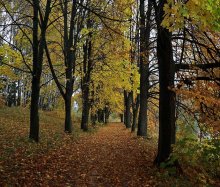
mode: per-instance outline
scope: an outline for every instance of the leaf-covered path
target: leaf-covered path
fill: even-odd
[[[38,155],[33,158],[26,158],[19,160],[20,163],[14,171],[11,180],[19,186],[75,186],[79,187],[88,186],[138,186],[155,186],[155,170],[152,165],[154,150],[149,141],[138,138],[134,135],[120,123],[113,123],[99,129],[96,133],[84,135],[77,140],[71,141],[68,143],[45,154]]]
[[[111,124],[99,130],[99,132],[95,134],[90,137],[82,138],[78,143],[77,149],[75,157],[78,158],[74,161],[70,160],[72,167],[76,167],[71,171],[74,171],[75,175],[72,180],[76,186],[153,186],[153,176],[151,176],[152,158],[146,155],[149,152],[144,151],[142,142],[136,138],[132,136],[128,129],[127,131],[122,124],[116,123],[115,124]],[[70,184],[74,184],[71,181],[70,179]]]

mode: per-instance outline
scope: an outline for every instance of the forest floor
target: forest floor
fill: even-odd
[[[28,114],[23,111],[18,111],[13,115],[6,110],[0,110],[0,186],[26,186],[35,187],[40,186],[44,187],[49,186],[60,186],[65,187],[74,186],[78,187],[91,186],[97,187],[102,186],[106,187],[111,186],[119,186],[124,187],[133,186],[137,187],[146,186],[189,186],[186,182],[182,183],[181,179],[175,179],[175,177],[168,177],[162,170],[162,172],[153,166],[153,162],[156,152],[156,143],[151,139],[145,139],[139,138],[121,123],[110,123],[89,133],[79,132],[79,128],[75,127],[76,134],[72,135],[57,132],[62,132],[62,126],[60,125],[62,118],[51,116],[43,117],[43,121],[47,123],[41,123],[41,142],[37,144],[29,141],[27,137],[28,131],[27,119],[24,119]],[[53,123],[52,127],[49,122]]]

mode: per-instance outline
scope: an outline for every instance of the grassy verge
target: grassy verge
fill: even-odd
[[[29,109],[15,107],[11,108],[5,107],[1,107],[0,110],[0,160],[5,160],[9,158],[17,155],[20,151],[25,156],[29,156],[43,152],[47,152],[54,148],[58,147],[66,142],[71,140],[76,139],[80,136],[81,132],[79,125],[79,123],[74,123],[74,132],[70,135],[64,134],[64,117],[56,112],[46,112],[40,111],[40,142],[37,144],[29,141],[28,137],[29,129]]]

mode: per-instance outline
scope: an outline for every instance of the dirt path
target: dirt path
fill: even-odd
[[[70,155],[68,166],[66,169],[70,171],[66,173],[70,174],[68,179],[70,186],[117,186],[153,186],[154,182],[153,177],[150,172],[152,167],[152,157],[147,156],[146,150],[142,150],[143,148],[143,141],[131,135],[130,131],[125,129],[123,125],[119,123],[114,123],[102,128],[96,133],[91,136],[84,137],[79,141],[77,145],[67,148],[68,153],[64,155]],[[56,169],[62,167],[62,162],[58,161]]]
[[[128,130],[120,123],[112,123],[98,130],[98,132],[90,135],[81,137],[78,141],[74,141],[51,152],[36,158],[25,161],[25,165],[31,166],[31,169],[19,169],[19,173],[14,177],[19,178],[17,181],[18,186],[78,186],[76,187],[92,186],[96,187],[101,186],[107,187],[114,186],[120,186],[124,187],[131,186],[155,186],[154,171],[152,164],[153,156],[153,148],[147,145],[146,141],[139,139]]]

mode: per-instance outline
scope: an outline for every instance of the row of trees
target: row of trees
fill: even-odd
[[[158,165],[170,159],[170,155],[172,151],[172,146],[176,141],[176,132],[178,128],[178,123],[192,123],[186,119],[193,115],[194,120],[198,127],[191,127],[200,129],[200,135],[209,132],[214,139],[219,131],[218,125],[219,121],[219,77],[219,61],[220,57],[219,50],[219,15],[216,8],[220,1],[212,1],[208,2],[204,1],[170,1],[163,0],[159,1],[149,0],[139,0],[134,8],[132,20],[135,20],[131,26],[130,31],[131,50],[130,54],[131,58],[131,63],[136,65],[139,69],[140,75],[140,89],[135,89],[125,92],[125,124],[129,129],[133,118],[132,129],[133,132],[135,128],[137,115],[136,111],[139,107],[138,124],[138,135],[146,137],[147,135],[148,124],[152,123],[151,114],[159,121],[159,129],[158,152],[154,163]],[[158,111],[152,109],[159,104]]]
[[[126,71],[130,71],[128,66],[125,70],[123,66],[114,68],[123,61],[125,65],[129,63],[127,57],[126,53],[129,47],[127,39],[123,37],[123,33],[126,29],[127,25],[126,20],[129,7],[129,1],[115,3],[109,2],[104,2],[100,4],[98,1],[24,1],[19,1],[1,2],[2,16],[2,33],[1,37],[2,41],[2,67],[3,73],[2,78],[5,82],[2,89],[7,101],[10,100],[11,104],[7,105],[20,105],[21,103],[16,101],[23,99],[22,104],[26,105],[29,99],[31,108],[30,121],[30,138],[36,141],[39,141],[39,119],[38,112],[39,106],[47,109],[56,104],[58,95],[62,97],[65,105],[65,132],[72,133],[72,121],[71,117],[73,92],[82,94],[82,121],[81,127],[86,131],[88,128],[88,121],[90,108],[92,108],[94,119],[96,115],[100,117],[100,115],[109,116],[110,108],[119,108],[121,95],[122,94],[114,93],[121,86],[126,84]],[[110,84],[105,79],[105,76],[115,80],[118,73],[120,74],[119,82]],[[112,88],[107,91],[104,89],[107,85]],[[112,54],[113,46],[117,48]],[[123,19],[117,19],[120,15]],[[104,90],[103,94],[100,93]]]
[[[39,142],[39,107],[43,109],[51,109],[57,106],[58,101],[62,98],[65,111],[65,132],[71,133],[73,125],[71,117],[73,98],[82,107],[81,128],[87,132],[90,115],[92,123],[106,121],[111,111],[117,112],[124,116],[124,122],[127,128],[131,127],[133,133],[137,127],[137,135],[145,137],[149,134],[149,127],[153,121],[158,121],[159,127],[158,153],[155,161],[157,165],[168,160],[172,149],[171,145],[175,143],[176,135],[176,126],[178,120],[187,121],[187,116],[192,115],[198,123],[201,131],[206,127],[216,129],[216,125],[219,120],[219,61],[220,57],[219,46],[219,13],[216,8],[219,1],[190,1],[148,0],[99,1],[93,0],[24,0],[20,1],[13,0],[6,2],[0,1],[1,7],[1,46],[0,50],[1,62],[1,91],[4,96],[8,106],[30,105],[30,139]],[[76,99],[81,97],[81,102]]]

